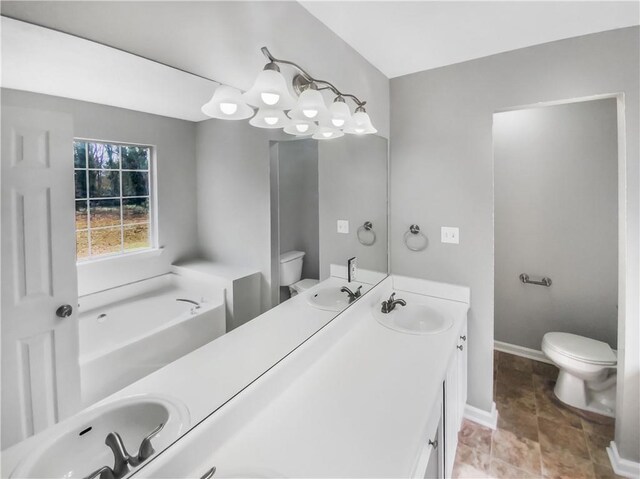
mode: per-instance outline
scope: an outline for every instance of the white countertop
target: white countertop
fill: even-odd
[[[329,278],[311,289],[300,294],[259,316],[253,320],[149,375],[92,406],[89,409],[119,398],[142,394],[155,394],[176,398],[188,408],[192,426],[217,409],[333,318],[338,313],[313,308],[307,302],[307,297],[321,287],[345,285],[345,279]],[[68,427],[66,421],[73,421],[72,417],[2,452],[2,477],[8,477],[18,462],[38,445],[55,437]],[[370,285],[364,285],[363,291],[369,289]]]
[[[409,335],[390,330],[377,322],[370,311],[391,293],[394,279],[388,278],[257,381],[164,453],[138,472],[135,477],[199,477],[212,466],[218,467],[215,477],[410,477],[414,471],[421,447],[425,443],[427,422],[433,407],[440,397],[448,363],[469,308],[468,302],[443,299],[401,291],[396,296],[411,302],[425,304],[453,318],[454,322],[450,329],[436,335]],[[451,286],[454,290],[453,298],[460,298],[460,290],[468,299],[468,288]]]

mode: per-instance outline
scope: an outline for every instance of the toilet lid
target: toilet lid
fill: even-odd
[[[574,359],[580,360],[594,364],[613,365],[617,363],[617,358],[615,354],[608,344],[604,342],[569,333],[556,332],[552,332],[544,335],[543,341],[550,347],[559,353]]]

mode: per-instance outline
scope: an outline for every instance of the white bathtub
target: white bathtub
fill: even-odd
[[[79,301],[79,336],[82,403],[86,407],[219,337],[225,333],[225,316],[224,291],[206,283],[194,281],[171,273],[106,291],[81,297]],[[201,306],[197,309],[190,303],[177,301],[177,299],[188,299],[196,302]]]

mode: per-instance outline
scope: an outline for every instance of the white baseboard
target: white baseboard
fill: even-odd
[[[632,478],[640,478],[640,463],[628,460],[620,457],[615,442],[611,440],[610,446],[606,448],[613,469],[616,474],[623,477]]]
[[[468,404],[465,405],[464,418],[476,423],[490,428],[494,430],[497,428],[498,414],[495,402],[492,402],[491,411],[489,412],[472,406]]]
[[[498,351],[503,352],[546,363],[553,364],[544,354],[542,351],[532,349],[499,341],[494,341],[494,349]]]

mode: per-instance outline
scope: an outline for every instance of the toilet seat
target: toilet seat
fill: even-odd
[[[307,290],[313,287],[319,283],[319,280],[315,279],[303,279],[299,281],[290,286],[290,289],[294,290],[299,293]]]
[[[543,345],[557,353],[571,359],[594,365],[611,366],[615,366],[617,362],[617,356],[607,343],[589,338],[569,333],[555,332],[544,334]]]

